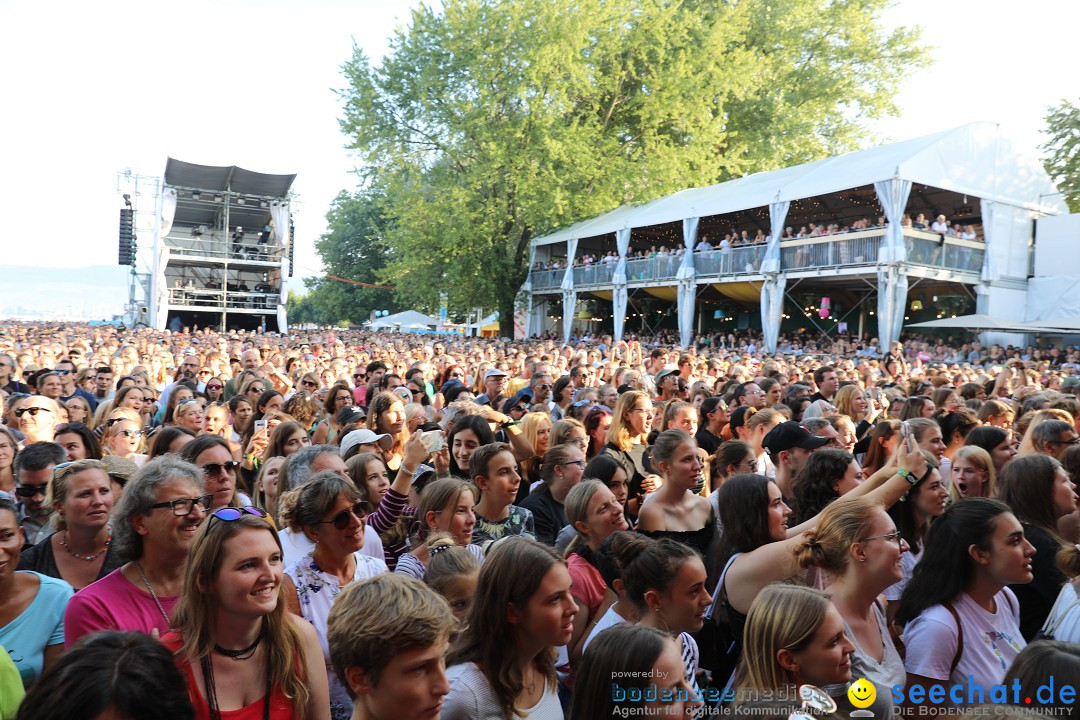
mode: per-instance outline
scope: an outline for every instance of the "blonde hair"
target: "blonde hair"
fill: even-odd
[[[848,416],[854,423],[863,418],[863,413],[858,413],[854,410],[853,405],[855,398],[864,394],[862,390],[856,385],[845,385],[838,390],[833,400],[833,404],[839,414]]]
[[[951,461],[950,470],[961,460],[965,460],[979,469],[987,473],[987,480],[983,485],[981,497],[997,497],[997,473],[990,454],[984,448],[974,445],[968,445],[958,449],[954,454]],[[956,483],[952,482],[950,477],[949,482],[949,490],[952,501],[957,503],[961,498]]]
[[[64,502],[67,496],[70,478],[74,475],[90,470],[99,470],[105,477],[107,484],[111,485],[111,480],[106,467],[100,460],[86,459],[84,460],[76,461],[62,468],[58,472],[54,470],[53,476],[48,483],[44,502],[44,506],[52,508],[55,504]],[[65,517],[59,512],[53,512],[51,518],[51,525],[58,530],[67,530],[67,523]]]
[[[809,644],[825,617],[830,601],[830,595],[810,587],[774,583],[760,591],[750,607],[745,624],[743,661],[738,671],[735,684],[738,689],[763,691],[784,688],[794,684],[797,679],[794,674],[780,665],[777,656],[780,650],[801,651]]]
[[[609,429],[605,438],[606,442],[614,445],[624,452],[630,452],[635,439],[644,444],[646,440],[644,435],[635,437],[630,435],[625,415],[632,410],[635,404],[642,399],[651,401],[649,394],[639,391],[628,391],[619,396]]]
[[[126,420],[132,422],[141,431],[143,427],[142,418],[140,414],[129,408],[116,408],[108,413],[108,419],[104,426],[104,431],[101,438],[102,451],[106,454],[113,454],[107,443],[120,433],[120,420]],[[145,434],[134,452],[138,453],[144,452],[146,440]]]
[[[583,423],[578,420],[571,418],[565,418],[557,421],[552,425],[550,447],[554,447],[558,445],[566,443],[573,429],[578,428],[585,432],[585,427]],[[586,431],[586,439],[588,435]]]
[[[529,442],[534,454],[537,454],[536,447],[536,442],[539,430],[545,422],[551,427],[551,420],[549,414],[542,412],[529,412],[521,419],[520,424],[521,432]],[[552,445],[549,440],[549,447]]]
[[[863,497],[849,498],[841,497],[828,505],[821,514],[817,528],[805,534],[805,538],[794,550],[796,561],[801,568],[817,567],[836,575],[843,574],[850,562],[849,548],[866,538],[876,517],[886,511],[880,502]]]
[[[1058,420],[1066,422],[1070,425],[1074,425],[1074,420],[1068,412],[1060,409],[1045,408],[1032,413],[1025,432],[1019,446],[1017,458],[1037,452],[1033,440],[1033,432],[1040,424],[1052,420]]]

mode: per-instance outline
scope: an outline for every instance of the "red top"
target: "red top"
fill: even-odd
[[[175,662],[185,677],[190,698],[194,707],[196,720],[211,720],[209,704],[202,694],[196,682],[191,664],[178,656]],[[269,717],[273,720],[291,720],[294,716],[291,702],[277,686],[272,687]],[[235,710],[220,710],[220,717],[224,720],[263,720],[264,696],[260,698],[248,706]],[[177,632],[170,632],[160,639],[169,650],[176,654],[182,646],[182,638]]]

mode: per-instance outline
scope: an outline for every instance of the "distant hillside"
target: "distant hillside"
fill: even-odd
[[[83,268],[54,268],[35,266],[0,265],[0,318],[13,317],[39,319],[108,319],[121,312],[127,301],[131,268],[122,266],[94,266]]]

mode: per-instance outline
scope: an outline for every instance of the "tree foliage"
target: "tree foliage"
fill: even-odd
[[[866,139],[864,120],[894,111],[891,100],[898,79],[926,60],[914,30],[882,31],[880,19],[886,0],[445,0],[440,12],[421,6],[392,40],[390,51],[376,68],[358,47],[345,67],[343,127],[372,181],[386,194],[385,214],[396,221],[384,238],[394,252],[382,274],[408,303],[433,310],[439,292],[448,292],[452,309],[496,305],[508,332],[515,296],[527,273],[529,241],[540,234],[629,203],[852,149]]]
[[[379,285],[379,274],[387,263],[387,247],[382,236],[387,226],[382,213],[383,197],[376,190],[369,188],[353,194],[342,191],[333,201],[327,215],[328,229],[315,244],[328,275]],[[397,306],[392,293],[386,290],[360,286],[327,277],[305,279],[308,292],[287,307],[291,322],[311,322],[321,324],[359,323],[368,319],[372,311],[378,309],[395,310]]]
[[[1048,141],[1039,147],[1045,152],[1044,165],[1049,175],[1053,178],[1072,212],[1080,212],[1080,109],[1070,101],[1064,100],[1058,105],[1050,108],[1046,117]]]

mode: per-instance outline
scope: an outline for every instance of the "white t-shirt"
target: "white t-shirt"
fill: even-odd
[[[469,662],[447,668],[446,673],[450,686],[449,694],[445,696],[440,717],[444,720],[506,720],[502,709],[488,680],[474,662]],[[531,720],[565,720],[556,687],[549,685],[537,704],[530,708],[518,708],[519,717]]]
[[[1048,619],[1053,618],[1051,630],[1054,640],[1080,644],[1080,588],[1073,582],[1066,582],[1062,587],[1057,599],[1049,614]]]
[[[901,555],[901,561],[902,579],[885,590],[881,595],[891,602],[899,600],[906,585],[910,580],[913,574],[913,570],[920,560],[925,546],[925,541],[918,552],[910,551]]]
[[[957,654],[959,636],[955,619],[946,607],[938,604],[926,610],[905,627],[903,638],[907,651],[905,662],[907,673],[966,686],[970,675],[972,684],[980,684],[985,688],[1002,682],[1007,670],[1026,643],[1019,629],[1019,602],[1010,589],[1005,588],[995,595],[996,612],[990,613],[978,605],[965,592],[952,602],[963,628],[963,646],[956,669],[950,674],[950,667]]]
[[[589,644],[599,633],[608,628],[627,622],[629,622],[617,612],[618,601],[610,606],[606,612],[595,625],[591,633],[588,635],[582,648],[582,653],[586,650]]]

